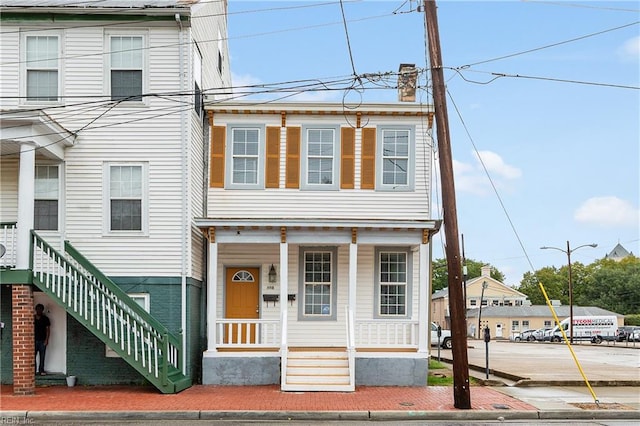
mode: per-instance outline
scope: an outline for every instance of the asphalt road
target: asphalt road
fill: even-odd
[[[578,364],[589,381],[640,381],[640,345],[628,346],[624,344],[584,344],[572,346],[577,364],[568,346],[563,343],[492,341],[489,344],[488,358],[489,368],[534,381],[579,381],[583,380]],[[470,365],[485,367],[487,360],[485,342],[478,340],[469,340],[468,359]],[[451,358],[451,350],[441,350],[442,359]],[[437,355],[432,351],[432,357]]]

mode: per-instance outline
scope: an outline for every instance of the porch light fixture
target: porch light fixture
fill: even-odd
[[[268,281],[271,283],[275,283],[277,278],[277,274],[274,265],[272,264],[269,270],[268,275]]]

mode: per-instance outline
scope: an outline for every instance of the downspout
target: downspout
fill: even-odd
[[[182,164],[181,170],[182,174],[182,205],[181,248],[181,311],[182,349],[182,373],[186,375],[187,347],[187,282],[186,284],[187,266],[189,256],[187,244],[189,240],[187,234],[190,228],[188,185],[188,171],[189,167],[187,130],[185,126],[187,121],[186,110],[181,107],[180,120],[181,156]],[[184,97],[186,92],[185,85],[186,80],[184,58],[184,33],[180,14],[176,12],[175,19],[179,29],[179,64],[180,94]]]

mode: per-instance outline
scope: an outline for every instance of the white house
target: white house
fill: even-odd
[[[282,390],[353,390],[356,385],[426,385],[428,360],[428,323],[431,270],[431,236],[439,230],[440,222],[432,219],[430,209],[432,144],[431,131],[433,111],[430,106],[415,104],[372,104],[352,105],[317,103],[233,103],[207,99],[205,107],[212,127],[210,149],[208,201],[205,213],[194,221],[208,237],[207,318],[207,344],[202,363],[204,384],[281,384]]]
[[[0,195],[2,306],[2,383],[13,383],[16,394],[33,392],[33,374],[24,377],[13,373],[28,365],[34,349],[25,350],[28,357],[22,357],[16,340],[33,333],[29,324],[20,324],[20,315],[33,315],[33,303],[42,302],[53,324],[45,368],[54,375],[74,374],[80,384],[122,383],[149,380],[165,392],[177,392],[199,377],[204,323],[201,314],[204,297],[204,235],[193,225],[192,218],[205,216],[208,128],[205,124],[202,90],[215,100],[216,88],[231,86],[226,34],[226,1],[132,0],[79,1],[49,0],[1,0],[0,126],[1,130]]]

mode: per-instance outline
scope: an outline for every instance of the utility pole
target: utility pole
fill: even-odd
[[[425,19],[427,30],[429,57],[431,68],[437,134],[444,214],[444,221],[446,244],[445,250],[448,268],[449,305],[451,322],[454,392],[454,407],[461,409],[471,409],[465,316],[462,289],[462,273],[458,233],[457,214],[451,150],[444,78],[435,0],[424,0]]]

